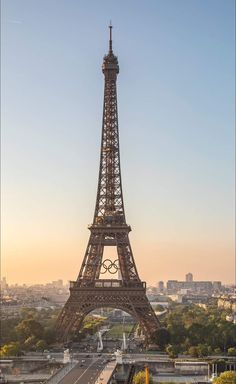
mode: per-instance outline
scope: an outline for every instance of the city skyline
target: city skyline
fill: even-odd
[[[33,284],[29,284],[23,283],[22,284],[14,283],[8,284],[8,281],[6,276],[2,276],[0,282],[2,284],[11,286],[17,285],[21,286],[22,285],[30,286],[31,285],[48,285],[61,283],[59,284],[64,285],[68,285],[70,281],[71,280],[64,280],[61,278],[60,277],[55,280],[49,281],[47,281],[43,283],[35,281],[34,282]],[[153,285],[149,285],[147,286],[154,287],[158,287],[160,283],[164,285],[165,286],[167,282],[174,281],[183,282],[187,282],[186,277],[183,276],[183,278],[179,280],[177,279],[172,279],[156,281],[157,282]],[[194,280],[194,279],[191,281],[196,282],[203,282],[200,280]],[[234,286],[234,284],[225,284],[225,286]],[[213,283],[213,282],[217,282],[218,283],[220,281],[214,281],[208,280],[207,282],[209,281]]]
[[[209,1],[207,5],[179,0],[178,6],[170,1],[149,1],[148,5],[138,1],[135,10],[131,5],[118,7],[114,2],[103,1],[99,12],[94,9],[95,2],[39,1],[32,6],[29,1],[23,0],[20,5],[14,0],[2,4],[3,34],[2,38],[3,54],[3,98],[2,169],[3,177],[2,210],[3,242],[2,247],[3,261],[2,276],[6,275],[10,282],[44,282],[61,278],[68,280],[76,279],[88,239],[87,224],[92,221],[97,186],[102,114],[103,78],[101,70],[102,58],[108,48],[108,23],[111,17],[114,25],[114,53],[119,57],[120,73],[118,80],[118,91],[121,161],[126,217],[132,228],[130,240],[141,279],[151,284],[160,280],[181,279],[190,269],[196,280],[220,280],[224,283],[234,283],[234,42],[234,1]],[[122,16],[125,11],[129,15],[126,22]]]

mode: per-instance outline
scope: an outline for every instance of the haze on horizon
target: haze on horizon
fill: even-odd
[[[130,239],[140,278],[153,285],[160,280],[176,279],[184,280],[186,273],[192,272],[195,280],[220,280],[224,283],[235,283],[235,255],[234,175],[235,77],[235,4],[233,0],[210,0],[206,2],[159,0],[119,2],[103,0],[98,3],[94,0],[34,0],[2,0],[2,276],[6,276],[9,283],[43,283],[61,278],[65,281],[77,278],[89,236],[87,225],[93,219],[98,175],[103,99],[103,75],[101,69],[102,59],[108,48],[108,26],[110,18],[114,26],[113,37],[113,49],[119,60],[118,97],[122,181],[127,222],[131,225]]]

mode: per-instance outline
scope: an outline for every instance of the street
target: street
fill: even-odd
[[[88,358],[86,359],[80,359],[80,360],[75,366],[65,377],[61,379],[60,384],[91,384],[95,382],[99,374],[103,369],[106,364],[106,360],[102,358],[98,358],[92,359],[93,358]]]

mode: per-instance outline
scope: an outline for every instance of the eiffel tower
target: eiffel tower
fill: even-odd
[[[123,310],[132,316],[139,323],[147,341],[150,340],[152,334],[160,327],[159,322],[146,296],[146,283],[140,280],[135,263],[129,239],[130,226],[126,223],[122,191],[120,163],[116,81],[119,71],[118,58],[113,54],[112,43],[112,25],[110,28],[109,52],[104,57],[102,69],[105,79],[103,117],[100,164],[96,204],[93,222],[89,227],[90,235],[86,251],[77,280],[70,282],[70,296],[59,316],[57,323],[57,331],[60,338],[65,341],[69,339],[74,332],[78,331],[86,315],[95,309],[105,307],[117,308]],[[107,259],[103,260],[104,247],[112,247],[116,246],[117,254],[117,260]],[[104,279],[105,275],[111,277]]]

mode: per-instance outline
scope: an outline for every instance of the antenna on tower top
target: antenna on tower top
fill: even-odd
[[[112,31],[113,25],[112,27],[112,23],[110,20],[109,30],[110,28],[110,32],[109,47],[109,53],[112,53]]]

